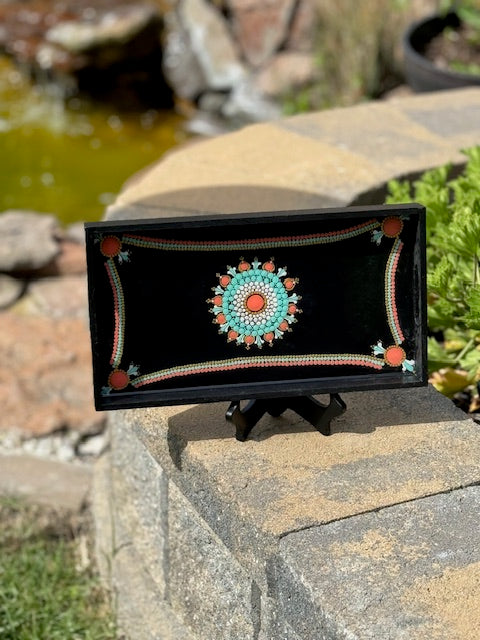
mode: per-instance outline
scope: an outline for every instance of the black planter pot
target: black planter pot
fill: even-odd
[[[456,13],[450,13],[443,17],[434,16],[412,25],[407,31],[403,39],[404,57],[404,68],[407,81],[409,85],[414,91],[419,92],[452,89],[472,85],[480,85],[480,75],[460,73],[441,68],[436,66],[424,56],[425,49],[430,41],[437,36],[447,27],[456,28],[460,27],[460,21]]]

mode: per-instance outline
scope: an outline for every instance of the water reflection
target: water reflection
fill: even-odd
[[[151,110],[141,113],[121,113],[102,105],[94,104],[78,98],[71,98],[65,102],[62,89],[54,86],[39,88],[32,87],[25,77],[4,58],[0,59],[0,211],[11,208],[53,212],[65,223],[81,220],[96,220],[100,218],[106,205],[111,202],[125,180],[136,171],[158,159],[163,153],[185,139],[181,118],[172,112]]]

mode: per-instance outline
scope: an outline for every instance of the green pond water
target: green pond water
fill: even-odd
[[[65,102],[56,88],[41,89],[33,87],[6,59],[0,57],[0,211],[13,208],[55,213],[65,224],[77,221],[92,221],[100,219],[106,206],[112,201],[126,179],[140,169],[157,160],[166,151],[185,140],[182,118],[173,113],[152,110],[141,113],[122,113],[104,105],[93,104],[75,97]]]

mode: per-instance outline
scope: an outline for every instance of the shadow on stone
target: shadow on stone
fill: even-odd
[[[314,193],[293,189],[263,186],[239,185],[204,186],[161,193],[139,200],[131,204],[112,208],[106,217],[111,220],[123,220],[141,218],[157,218],[173,216],[188,216],[205,214],[245,212],[277,211],[301,209],[344,206],[344,202],[322,193]]]
[[[421,425],[470,419],[467,415],[455,407],[449,399],[427,387],[346,393],[341,396],[347,404],[347,410],[343,415],[332,421],[332,439],[338,434],[349,433],[361,435],[371,433],[380,428],[401,425]],[[228,403],[213,403],[193,406],[170,417],[168,423],[168,444],[171,457],[177,468],[182,469],[182,454],[189,442],[211,440],[234,439],[234,427],[224,419]],[[283,415],[277,418],[265,415],[254,428],[249,437],[251,441],[261,442],[279,434],[290,434],[316,431],[313,427],[293,412],[287,410]],[[316,396],[323,403],[328,402],[328,395]],[[318,439],[327,437],[318,433]],[[239,442],[238,447],[244,446]]]

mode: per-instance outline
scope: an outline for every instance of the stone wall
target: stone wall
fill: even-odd
[[[480,433],[477,426],[436,391],[429,389],[343,394],[349,410],[334,423],[333,435],[326,439],[292,413],[280,419],[264,418],[246,443],[238,443],[220,405],[120,412],[110,417],[111,453],[97,470],[95,491],[98,558],[116,596],[120,626],[132,640],[195,640],[308,640],[350,638],[474,638],[476,614],[462,608],[462,601],[479,597],[480,540],[476,519],[480,504],[479,475]]]
[[[325,438],[291,412],[278,419],[264,417],[245,444],[235,441],[233,426],[225,421],[225,404],[120,411],[110,414],[111,450],[97,467],[94,496],[97,555],[103,575],[114,591],[120,626],[130,640],[275,640],[404,639],[471,640],[478,636],[480,587],[479,486],[480,432],[477,425],[432,388],[342,394],[348,410],[333,423],[333,435]],[[386,180],[399,174],[412,175],[443,162],[462,163],[458,149],[480,142],[480,89],[468,89],[305,115],[255,126],[177,151],[132,181],[107,213],[110,219],[317,207],[325,204],[378,203],[383,197]]]

